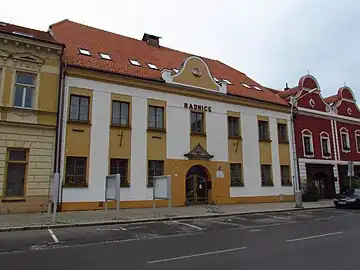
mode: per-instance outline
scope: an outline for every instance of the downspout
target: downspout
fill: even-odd
[[[64,47],[61,54],[61,62],[59,80],[58,98],[58,102],[57,106],[58,108],[56,124],[56,135],[55,156],[54,173],[60,173],[59,190],[60,195],[59,193],[58,208],[60,204],[61,206],[62,200],[62,190],[61,167],[60,169],[61,163],[62,144],[63,124],[63,109],[64,89],[64,85],[65,71],[66,67],[64,63],[63,62],[63,55]]]

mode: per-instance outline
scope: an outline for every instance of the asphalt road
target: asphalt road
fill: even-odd
[[[122,226],[89,227],[0,233],[0,265],[14,269],[60,270],[67,269],[122,269],[128,270],[144,269],[171,270],[182,269],[212,270],[219,269],[267,269],[271,270],[314,269],[338,270],[359,269],[360,211],[350,210],[325,209],[320,210],[266,214],[256,214],[234,217],[163,222]]]

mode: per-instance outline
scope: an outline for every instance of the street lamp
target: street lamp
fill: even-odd
[[[309,91],[305,94],[298,97],[293,96],[292,95],[290,99],[291,111],[291,123],[293,151],[294,174],[295,201],[295,208],[303,208],[302,199],[302,192],[300,189],[299,176],[297,163],[296,146],[295,136],[294,121],[294,114],[293,116],[294,110],[294,106],[297,106],[298,100],[309,94],[310,94],[318,90],[318,88],[314,88]]]

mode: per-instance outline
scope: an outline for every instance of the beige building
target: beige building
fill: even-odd
[[[59,78],[63,46],[55,41],[49,33],[26,28],[0,22],[0,212],[22,212],[43,211],[47,209],[50,191],[50,179],[54,169],[54,163],[56,136]]]

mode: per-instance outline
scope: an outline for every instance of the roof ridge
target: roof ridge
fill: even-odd
[[[49,32],[45,30],[41,30],[33,28],[23,26],[15,24],[9,23],[4,21],[0,21],[5,24],[6,24],[6,26],[8,25],[17,27],[29,30],[36,31],[44,33],[46,33],[50,34]]]

